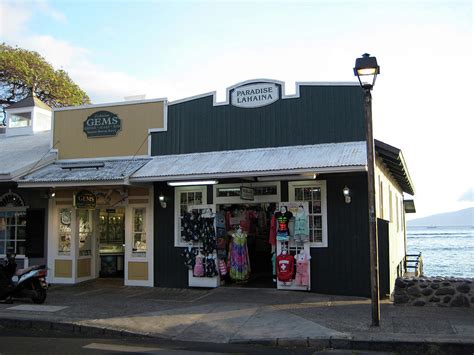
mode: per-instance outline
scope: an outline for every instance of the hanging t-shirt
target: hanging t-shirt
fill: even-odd
[[[284,214],[280,212],[275,213],[275,217],[277,221],[277,233],[284,233],[289,234],[289,229],[288,225],[290,220],[293,216],[294,215],[290,212],[288,211],[284,213]]]
[[[283,282],[287,282],[291,281],[293,277],[294,267],[294,258],[292,255],[288,254],[281,254],[276,257],[277,270],[277,277],[279,281]]]

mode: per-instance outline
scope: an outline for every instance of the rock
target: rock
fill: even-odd
[[[470,285],[466,283],[462,283],[464,284],[459,285],[456,289],[458,292],[464,293],[466,293],[464,294],[469,293],[470,289]]]
[[[440,286],[438,285],[440,284],[434,283],[430,285],[431,288],[435,290],[438,289],[439,289]]]
[[[450,305],[454,307],[470,307],[468,298],[465,296],[461,294],[457,294],[453,299]],[[447,295],[446,297],[448,297]]]
[[[419,287],[423,289],[427,288],[428,286],[428,284],[420,284]]]
[[[425,305],[425,301],[421,300],[418,300],[414,302],[413,305],[416,306],[423,306]]]
[[[421,293],[425,296],[431,296],[429,295],[433,294],[434,291],[433,290],[429,288],[426,288],[422,290]]]
[[[445,303],[445,304],[449,303],[452,298],[451,296],[445,296],[443,299],[443,303]]]
[[[394,299],[394,303],[397,304],[406,304],[409,300],[409,299],[408,295],[404,294],[405,293],[401,293],[399,294],[395,293]]]
[[[441,287],[443,288],[439,288],[435,293],[435,295],[439,296],[442,295],[454,295],[455,293],[455,292],[452,288],[446,287]]]
[[[404,288],[406,287],[406,283],[401,278],[397,278],[395,282],[395,286],[399,288]]]
[[[440,302],[440,298],[438,297],[434,296],[430,298],[429,301],[430,302]]]
[[[449,282],[443,282],[442,285],[445,286],[449,286],[452,284]]]
[[[416,286],[409,286],[407,290],[408,295],[415,297],[419,297],[421,294],[419,288]]]

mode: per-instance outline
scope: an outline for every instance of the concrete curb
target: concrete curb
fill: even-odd
[[[399,353],[443,353],[468,354],[472,355],[474,352],[474,340],[456,339],[444,340],[431,338],[427,339],[410,340],[388,339],[383,340],[377,339],[363,339],[351,337],[338,337],[334,336],[327,338],[273,338],[251,339],[233,339],[229,340],[228,344],[239,344],[256,345],[268,347],[297,348],[310,348],[316,350],[333,349],[356,350],[383,351],[391,351]],[[120,330],[103,327],[87,326],[81,324],[46,320],[38,320],[11,318],[3,318],[0,318],[0,328],[15,329],[32,329],[46,331],[57,331],[83,335],[98,336],[123,337],[132,337],[137,338],[142,337],[159,339],[168,341],[172,340],[182,342],[188,342],[184,340],[172,339],[157,334],[134,332],[126,330]]]

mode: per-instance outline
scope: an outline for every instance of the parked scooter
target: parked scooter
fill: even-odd
[[[48,285],[46,281],[47,271],[46,265],[37,265],[29,267],[25,269],[16,269],[17,265],[15,260],[16,256],[15,254],[7,254],[6,258],[3,265],[0,265],[0,302],[7,303],[12,303],[13,298],[31,298],[32,301],[37,304],[43,304],[46,298]]]

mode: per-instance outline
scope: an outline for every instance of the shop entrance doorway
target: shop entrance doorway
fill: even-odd
[[[108,209],[99,209],[98,229],[99,233],[99,277],[115,277],[124,278],[124,260],[125,238],[125,208],[108,208]]]
[[[230,286],[264,288],[276,288],[276,282],[272,262],[273,250],[269,242],[270,222],[276,206],[276,203],[247,203],[243,204],[226,204],[216,205],[217,213],[225,216],[225,243],[217,239],[218,255],[226,255],[225,259],[228,266],[228,271],[225,277],[225,285]],[[246,275],[233,272],[233,258],[236,263],[243,264],[243,271]],[[244,236],[245,240],[238,239],[245,243],[237,248],[232,244],[236,242],[235,235],[239,233]],[[248,260],[248,273],[245,269],[246,260]],[[239,250],[237,255],[235,249]]]

